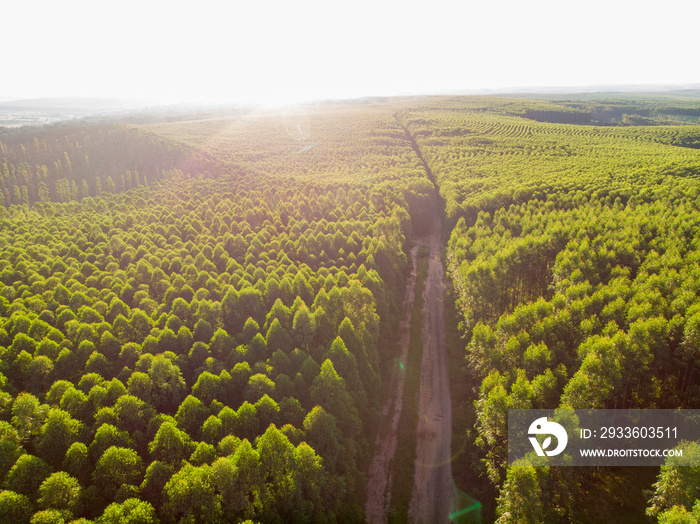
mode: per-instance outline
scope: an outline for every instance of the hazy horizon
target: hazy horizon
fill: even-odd
[[[336,8],[319,1],[257,3],[243,6],[204,1],[194,9],[164,1],[97,3],[74,0],[65,4],[40,0],[34,3],[13,3],[3,9],[7,26],[0,35],[0,45],[9,50],[3,59],[7,74],[0,85],[0,98],[89,97],[148,100],[163,103],[197,102],[282,104],[315,100],[407,95],[488,89],[503,90],[529,86],[661,85],[698,84],[700,78],[687,60],[698,42],[696,24],[700,5],[690,0],[676,0],[661,4],[627,0],[595,0],[579,7],[553,0],[537,0],[526,4],[512,0],[498,0],[488,3],[440,1],[427,5],[362,1]]]
[[[89,105],[94,105],[99,108],[111,107],[115,110],[166,106],[219,107],[252,107],[268,105],[291,105],[311,103],[358,101],[375,98],[379,99],[409,97],[476,95],[512,96],[529,95],[561,95],[620,94],[636,94],[693,91],[700,91],[700,83],[686,83],[684,84],[613,84],[556,86],[530,85],[507,87],[487,87],[479,89],[459,89],[405,93],[374,94],[370,92],[356,96],[343,98],[338,97],[304,98],[268,104],[264,100],[252,101],[194,99],[190,100],[164,100],[129,97],[121,97],[90,95],[28,96],[0,96],[0,106],[8,107],[28,103],[27,107],[39,108],[44,104],[49,108],[71,108],[72,104],[83,103],[87,105],[75,105],[83,109]]]

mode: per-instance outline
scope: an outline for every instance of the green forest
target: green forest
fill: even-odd
[[[622,468],[560,468],[506,463],[508,408],[700,408],[700,97],[649,94],[533,97],[426,97],[300,106],[283,111],[198,113],[98,122],[84,120],[0,131],[0,523],[364,522],[367,472],[393,373],[413,247],[429,233],[433,214],[441,214],[447,294],[453,313],[446,322],[453,388],[453,483],[483,505],[483,523],[634,522],[691,523],[700,519],[700,467]],[[409,518],[391,513],[392,523]]]

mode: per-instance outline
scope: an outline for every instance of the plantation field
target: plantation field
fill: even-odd
[[[456,221],[461,215],[473,223],[479,211],[493,212],[511,205],[558,196],[566,199],[579,191],[606,196],[630,196],[640,187],[659,181],[667,175],[675,177],[696,177],[700,129],[696,126],[619,126],[575,125],[534,121],[519,115],[527,112],[521,100],[472,98],[464,100],[438,99],[428,107],[401,112],[398,117],[406,125],[439,182],[441,195],[445,198],[447,219]]]
[[[485,522],[598,522],[615,514],[619,521],[639,522],[690,517],[699,494],[695,469],[627,470],[506,466],[506,417],[508,408],[697,408],[700,310],[700,104],[695,96],[648,95],[563,97],[430,97],[300,106],[288,109],[224,111],[0,130],[0,522],[363,522],[368,474],[379,432],[400,454],[380,458],[386,472],[403,472],[399,482],[381,482],[394,505],[376,511],[396,522],[445,513],[450,471],[417,460],[433,449],[445,451],[454,424],[452,475],[457,488],[481,501]],[[412,272],[410,249],[431,241],[429,280],[431,306],[404,296]],[[446,343],[463,352],[463,368],[448,370],[463,397],[448,398]],[[392,406],[392,395],[407,399],[408,413],[392,412],[397,424],[383,423],[382,406]],[[450,296],[459,322],[442,330],[442,301]],[[461,414],[428,420],[431,401]],[[397,393],[392,382],[405,367],[411,391]],[[410,334],[409,359],[401,361],[400,333]],[[435,469],[441,469],[439,498],[428,487]],[[430,236],[433,217],[442,213],[442,232]],[[431,319],[429,323],[401,327],[402,318]],[[446,282],[437,257],[442,246]]]
[[[191,124],[178,124],[179,141],[122,126],[70,130],[77,138],[64,153],[17,132],[3,139],[4,150],[36,159],[58,156],[54,170],[5,160],[6,184],[25,182],[19,196],[49,192],[31,207],[13,204],[3,215],[0,299],[5,449],[3,507],[21,521],[34,514],[107,519],[140,511],[151,519],[178,520],[361,520],[365,472],[370,451],[368,440],[375,427],[382,371],[392,359],[393,337],[407,266],[405,251],[413,234],[410,211],[417,217],[432,197],[423,191],[419,165],[405,142],[367,147],[366,158],[354,159],[353,129],[372,145],[397,129],[374,123],[370,133],[348,114],[349,133],[334,131],[333,115],[321,115],[319,156],[308,167],[324,173],[324,166],[335,166],[323,176],[309,177],[297,172],[306,160],[287,165],[300,152],[277,136],[277,120],[262,121],[210,149],[181,144]],[[96,177],[70,157],[77,150],[113,169],[128,167],[164,181],[154,185],[147,176],[120,175],[127,193],[112,185],[92,198]],[[193,158],[210,159],[220,146],[237,152],[208,163],[217,176],[192,177]],[[134,158],[110,157],[107,150],[116,146],[132,152],[127,140],[137,140],[154,154]],[[45,494],[55,484],[64,497],[59,504]],[[63,187],[87,186],[83,194],[61,193]],[[218,173],[239,161],[242,167],[231,174]],[[53,128],[35,131],[51,136]],[[367,169],[352,171],[364,161]]]
[[[279,111],[262,111],[230,117],[224,115],[203,119],[139,125],[142,130],[199,148],[217,159],[248,173],[261,173],[279,176],[300,177],[306,180],[340,180],[352,183],[377,183],[383,181],[404,181],[425,176],[403,130],[394,117],[391,105],[333,105],[329,104]]]

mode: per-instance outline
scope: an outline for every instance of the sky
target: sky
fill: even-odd
[[[284,103],[313,100],[539,86],[563,87],[621,84],[699,84],[700,76],[696,55],[700,42],[700,3],[696,0],[479,0],[415,2],[408,1],[246,0],[180,2],[173,0],[28,0],[4,2],[0,9],[0,49],[4,49],[0,73],[0,99],[63,96],[114,97],[164,102],[257,103]]]

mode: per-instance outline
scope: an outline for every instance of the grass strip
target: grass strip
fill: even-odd
[[[416,433],[418,417],[419,392],[422,354],[423,350],[422,341],[422,326],[423,294],[428,270],[429,250],[428,246],[420,246],[417,255],[417,266],[415,295],[411,316],[411,328],[407,362],[403,364],[406,375],[404,385],[403,406],[399,422],[397,448],[392,467],[392,486],[388,522],[393,523],[402,523],[407,522],[414,481],[416,454]]]

